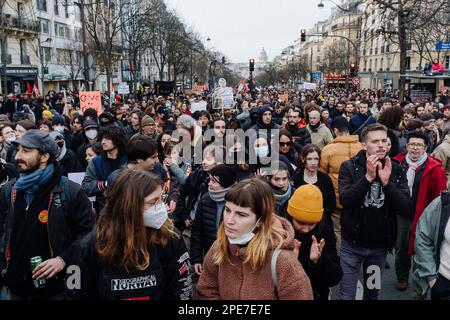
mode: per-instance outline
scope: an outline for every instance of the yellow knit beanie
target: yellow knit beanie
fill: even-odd
[[[323,212],[323,197],[321,192],[319,188],[312,184],[308,184],[302,186],[297,189],[289,200],[288,204],[287,213],[291,216],[296,220],[300,222],[309,223],[316,223],[322,220]]]
[[[50,121],[51,119],[52,121],[53,115],[49,110],[45,110],[41,113],[44,115],[47,115],[47,117]]]

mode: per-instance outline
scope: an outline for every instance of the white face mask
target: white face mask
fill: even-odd
[[[260,157],[261,158],[267,157],[269,153],[269,147],[267,146],[262,146],[255,149],[256,156]]]
[[[253,232],[260,220],[259,218],[255,225],[250,232],[246,233],[239,237],[232,239],[228,237],[227,237],[230,243],[230,244],[241,245],[246,245],[253,239],[255,235]]]
[[[54,129],[52,130],[54,130],[60,133],[64,133],[64,126],[56,126],[52,128]]]
[[[84,132],[86,133],[85,134],[87,138],[93,140],[97,138],[97,130],[88,130]]]
[[[144,225],[147,227],[159,230],[164,223],[165,223],[168,218],[168,214],[164,203],[163,203],[156,205],[144,211]]]
[[[6,142],[10,143],[16,140],[16,136],[12,136],[10,137],[4,140],[6,140]]]

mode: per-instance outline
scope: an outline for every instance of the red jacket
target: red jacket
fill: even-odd
[[[437,63],[433,63],[432,68],[431,70],[434,71],[443,72],[441,73],[445,72],[445,70],[443,66],[441,65],[443,64]]]
[[[414,244],[417,224],[424,210],[433,200],[439,196],[441,192],[446,190],[447,179],[446,174],[441,161],[429,155],[423,173],[421,177],[416,205],[411,230],[408,253],[410,256],[414,255]],[[406,164],[405,157],[406,159],[406,153],[402,153],[393,158],[398,161],[403,165]]]

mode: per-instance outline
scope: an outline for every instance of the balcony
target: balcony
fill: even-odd
[[[5,32],[9,32],[21,36],[28,34],[37,35],[39,31],[40,26],[38,21],[35,21],[17,16],[14,16],[10,14],[2,14],[0,17],[0,26],[4,28]]]

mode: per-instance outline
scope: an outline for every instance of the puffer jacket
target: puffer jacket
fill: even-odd
[[[432,156],[442,161],[444,169],[445,169],[447,177],[447,182],[450,183],[450,135],[447,135],[442,142],[434,151],[432,154]]]
[[[326,174],[331,178],[333,185],[336,197],[336,208],[341,209],[342,207],[339,201],[338,179],[339,173],[340,168],[343,162],[352,158],[361,150],[362,146],[358,139],[358,135],[351,135],[349,136],[339,136],[334,139],[331,143],[324,147],[321,154],[320,167],[320,171]]]
[[[278,279],[278,287],[276,291],[272,277],[271,266],[272,255],[275,248],[269,248],[267,258],[267,262],[261,270],[253,271],[250,265],[243,263],[247,253],[247,246],[230,245],[231,254],[230,261],[217,265],[212,260],[217,249],[217,242],[215,242],[205,257],[203,267],[204,269],[201,275],[197,286],[199,298],[205,300],[273,300],[277,299],[284,300],[313,300],[313,295],[310,281],[306,274],[297,257],[292,251],[295,243],[293,226],[285,219],[280,217],[275,217],[273,223],[281,227],[288,232],[288,236],[283,242],[281,246],[281,252],[278,257],[276,263],[276,271]]]
[[[217,204],[211,198],[207,192],[201,198],[198,204],[194,221],[193,222],[191,238],[191,264],[202,263],[204,256],[216,239],[217,227]]]

